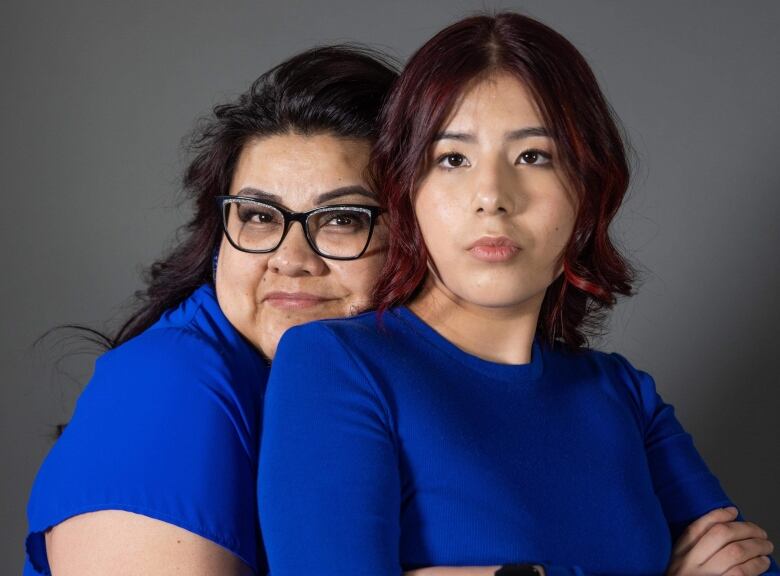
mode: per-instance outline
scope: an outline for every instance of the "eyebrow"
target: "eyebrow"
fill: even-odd
[[[281,204],[281,197],[277,195],[269,193],[259,189],[251,187],[247,187],[240,189],[237,193],[238,196],[245,196],[255,198],[259,200],[264,200],[273,202]]]
[[[476,139],[474,135],[470,133],[458,132],[450,132],[446,131],[438,134],[434,137],[434,141],[447,140],[454,140],[466,142],[474,142]]]
[[[552,137],[546,128],[539,126],[528,127],[504,133],[504,139],[510,141],[514,141],[532,137]],[[434,141],[445,140],[445,139],[454,140],[471,143],[476,141],[476,136],[468,132],[457,132],[445,131],[438,134],[434,137]]]
[[[321,204],[339,198],[352,195],[360,195],[378,202],[378,197],[376,193],[360,185],[353,185],[336,188],[322,193],[314,199],[314,204]],[[283,200],[281,196],[269,193],[260,189],[249,187],[245,187],[238,191],[238,195],[243,196],[247,196],[261,200],[264,200],[283,205]]]
[[[366,197],[375,201],[378,201],[378,197],[375,192],[359,185],[354,185],[337,188],[320,194],[315,200],[316,205],[341,197],[353,195],[358,195]]]
[[[551,137],[551,135],[547,129],[540,126],[528,127],[505,133],[505,139],[508,140],[513,141],[531,137]]]

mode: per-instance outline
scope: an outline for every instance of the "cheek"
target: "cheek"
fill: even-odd
[[[557,277],[563,270],[563,264],[560,259],[573,231],[576,213],[570,203],[563,202],[556,206],[551,206],[542,220],[545,224],[538,230],[538,238],[543,239],[539,246],[538,265],[540,270],[545,269],[549,266],[554,267],[553,278]]]
[[[565,245],[572,233],[576,216],[576,208],[569,198],[561,194],[560,197],[541,205],[539,213],[540,230],[545,238],[549,238],[550,243],[560,246]]]
[[[363,302],[370,301],[384,261],[384,254],[378,254],[367,258],[365,257],[355,261],[348,261],[331,264],[331,277],[338,286],[339,291],[351,302]]]
[[[265,272],[267,268],[268,256],[261,254],[250,254],[241,252],[223,242],[218,259],[216,281],[217,292],[223,309],[235,311],[254,306],[255,298],[259,288],[266,279]]]
[[[462,227],[461,221],[464,212],[463,208],[455,205],[449,195],[437,194],[433,191],[425,191],[425,194],[420,193],[415,204],[415,214],[425,244],[433,258],[448,246],[452,246],[452,238],[457,236]]]
[[[560,208],[558,215],[558,222],[556,226],[556,233],[558,237],[561,249],[566,246],[573,232],[577,214],[576,211],[576,206],[571,202],[567,200]]]

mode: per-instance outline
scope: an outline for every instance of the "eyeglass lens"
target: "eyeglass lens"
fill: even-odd
[[[324,207],[309,216],[306,223],[308,236],[318,251],[325,255],[344,258],[355,257],[364,250],[368,242],[371,229],[371,215],[369,211],[354,207]],[[270,205],[249,201],[234,201],[226,205],[227,213],[227,231],[232,241],[242,249],[259,251],[272,250],[278,246],[284,233],[284,216],[281,211]]]

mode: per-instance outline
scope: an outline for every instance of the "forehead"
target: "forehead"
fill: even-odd
[[[302,135],[291,133],[252,139],[242,148],[234,171],[230,193],[235,194],[243,188],[254,188],[280,196],[290,209],[301,209],[313,205],[313,199],[324,191],[347,186],[367,186],[365,175],[370,149],[369,141],[346,139],[327,134]]]
[[[515,76],[505,72],[498,72],[474,80],[466,88],[456,102],[443,127],[447,129],[468,129],[475,130],[495,123],[512,125],[503,128],[519,128],[523,126],[544,126],[538,107],[528,87]]]

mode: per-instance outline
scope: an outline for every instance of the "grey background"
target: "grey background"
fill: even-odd
[[[574,42],[589,59],[628,132],[639,159],[629,198],[613,230],[623,247],[643,268],[644,282],[637,297],[619,304],[601,348],[623,352],[638,367],[653,373],[662,396],[672,404],[712,469],[744,513],[780,540],[778,377],[778,254],[780,99],[780,2],[565,1],[471,2],[454,0],[418,2],[348,1],[108,3],[93,1],[31,3],[5,0],[0,9],[2,236],[3,246],[0,413],[0,573],[20,573],[26,524],[24,509],[32,479],[51,443],[52,424],[68,420],[76,395],[90,374],[93,357],[81,354],[56,361],[68,348],[51,343],[33,349],[32,342],[50,327],[72,321],[100,327],[119,317],[131,292],[141,287],[139,271],[170,246],[188,208],[179,204],[178,181],[184,160],[179,141],[212,106],[243,91],[257,75],[281,59],[316,43],[349,40],[368,42],[403,58],[445,24],[480,8],[518,8],[547,22]]]

